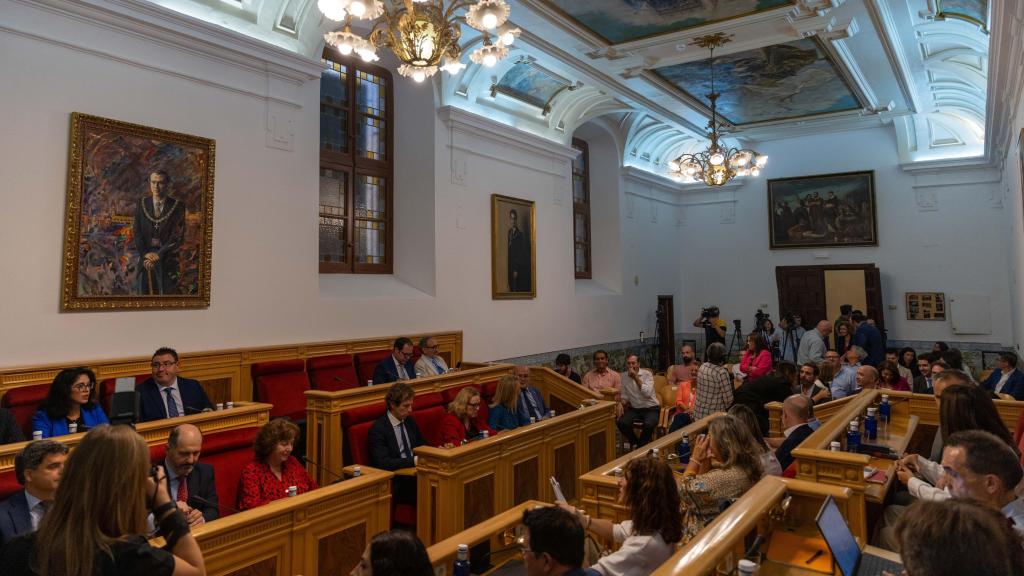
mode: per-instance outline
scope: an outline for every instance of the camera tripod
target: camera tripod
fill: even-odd
[[[734,350],[735,350],[737,354],[741,354],[744,348],[744,345],[738,319],[735,323],[735,327],[732,338],[729,345],[726,356],[727,360],[732,358]]]

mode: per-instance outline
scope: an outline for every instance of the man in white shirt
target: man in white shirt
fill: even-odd
[[[801,365],[811,362],[815,364],[821,364],[825,359],[825,354],[827,350],[826,341],[832,330],[832,324],[827,320],[821,320],[814,329],[806,332],[800,340],[800,344],[797,355],[797,363]]]
[[[834,378],[831,384],[831,394],[833,399],[838,399],[855,394],[859,391],[857,384],[857,377],[858,369],[861,367],[860,360],[866,356],[866,352],[861,348],[857,346],[851,346],[846,354],[846,358],[847,362]]]
[[[449,369],[443,357],[438,354],[438,345],[435,338],[427,336],[420,339],[419,344],[422,354],[415,365],[415,372],[417,377],[421,377],[445,374]]]
[[[623,415],[617,420],[617,425],[622,435],[634,448],[645,445],[650,442],[660,414],[660,404],[655,393],[654,378],[650,370],[640,367],[638,356],[631,353],[626,359],[626,365],[627,369],[622,379],[620,392],[623,406]],[[642,421],[642,430],[638,439],[634,431],[634,422]]]
[[[1018,456],[1006,443],[991,433],[979,430],[968,430],[952,434],[947,441],[943,452],[942,467],[944,473],[939,483],[941,487],[947,488],[953,498],[971,500],[999,511],[1010,521],[1019,536],[1024,537],[1024,501],[1016,495],[1015,490],[1024,476]]]
[[[35,531],[48,507],[52,502],[59,484],[68,451],[67,446],[58,441],[49,439],[31,442],[15,458],[15,473],[17,481],[26,488],[16,493],[0,504],[0,547],[16,535]]]

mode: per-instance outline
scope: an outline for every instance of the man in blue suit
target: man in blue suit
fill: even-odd
[[[177,352],[172,348],[162,347],[153,354],[151,363],[152,377],[138,386],[137,390],[140,394],[140,407],[139,422],[143,422],[187,415],[201,412],[205,410],[212,410],[212,404],[198,381],[184,378],[178,378],[179,365]]]
[[[1016,369],[1019,360],[1016,354],[1012,352],[1001,352],[998,357],[997,364],[998,368],[981,384],[983,388],[992,392],[1011,395],[1015,400],[1024,400],[1024,373]]]
[[[17,481],[26,488],[17,492],[0,504],[0,547],[17,535],[35,531],[46,510],[53,500],[61,477],[68,450],[65,444],[55,440],[47,439],[29,443],[15,459],[15,470]]]
[[[373,371],[373,385],[385,384],[398,381],[414,379],[416,375],[412,360],[414,349],[412,341],[408,338],[402,337],[396,339],[393,345],[392,355],[378,363]]]
[[[855,310],[850,317],[855,329],[852,340],[852,345],[859,346],[865,350],[867,354],[866,358],[861,359],[863,364],[876,367],[882,363],[885,359],[885,344],[881,333],[878,328],[870,324],[862,311]]]
[[[520,388],[517,403],[517,414],[520,425],[529,424],[531,416],[539,421],[548,415],[548,409],[540,393],[536,388],[529,385],[530,379],[529,367],[524,365],[519,365],[515,367],[515,373]]]

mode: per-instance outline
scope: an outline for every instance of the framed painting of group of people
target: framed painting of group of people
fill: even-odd
[[[170,308],[205,308],[210,304],[215,144],[214,140],[73,112],[72,119],[65,215],[61,309],[65,311]]]
[[[878,246],[873,170],[820,175],[773,179],[768,181],[768,197],[771,249],[858,246]]]

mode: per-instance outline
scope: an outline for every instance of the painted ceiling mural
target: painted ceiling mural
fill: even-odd
[[[721,94],[717,104],[718,112],[732,124],[740,125],[823,114],[861,108],[860,104],[825,52],[813,39],[802,39],[795,41],[715,57],[715,88]],[[677,87],[705,104],[710,105],[707,95],[710,91],[710,78],[709,59],[699,61],[656,68],[655,72]]]
[[[520,61],[513,65],[501,78],[494,88],[497,91],[535,106],[544,109],[555,95],[562,89],[567,87],[568,83],[554,77],[543,69],[528,61]]]
[[[625,42],[729,19],[792,4],[792,0],[548,0],[551,4],[567,15],[613,44]]]

